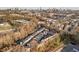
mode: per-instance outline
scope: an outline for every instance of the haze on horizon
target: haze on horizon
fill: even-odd
[[[68,9],[75,10],[79,10],[79,7],[0,7],[0,9],[11,9],[9,8],[14,9],[16,8],[21,9],[41,9],[39,8],[44,9],[50,9],[48,8],[53,9],[53,8],[60,9]]]

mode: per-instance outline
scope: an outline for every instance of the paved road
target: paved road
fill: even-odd
[[[64,48],[63,50],[62,48],[62,52],[79,52],[79,47],[75,45],[70,44],[65,47]]]

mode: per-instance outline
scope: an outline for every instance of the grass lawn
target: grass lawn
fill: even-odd
[[[0,31],[2,31],[7,30],[12,28],[12,26],[10,24],[6,23],[5,23],[1,25],[0,23]]]

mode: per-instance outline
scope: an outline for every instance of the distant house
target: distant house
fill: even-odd
[[[16,14],[10,14],[10,16],[15,16],[20,17],[24,17],[24,15]]]
[[[22,19],[18,19],[20,20],[14,20],[14,22],[21,23],[28,23],[29,21]]]

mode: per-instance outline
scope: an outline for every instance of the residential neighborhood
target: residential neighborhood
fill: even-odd
[[[24,8],[26,9],[17,8],[11,9],[12,8],[8,9],[0,9],[0,52],[79,52],[79,10],[65,9],[58,9],[54,8],[42,9],[43,8],[37,9],[30,9]]]

